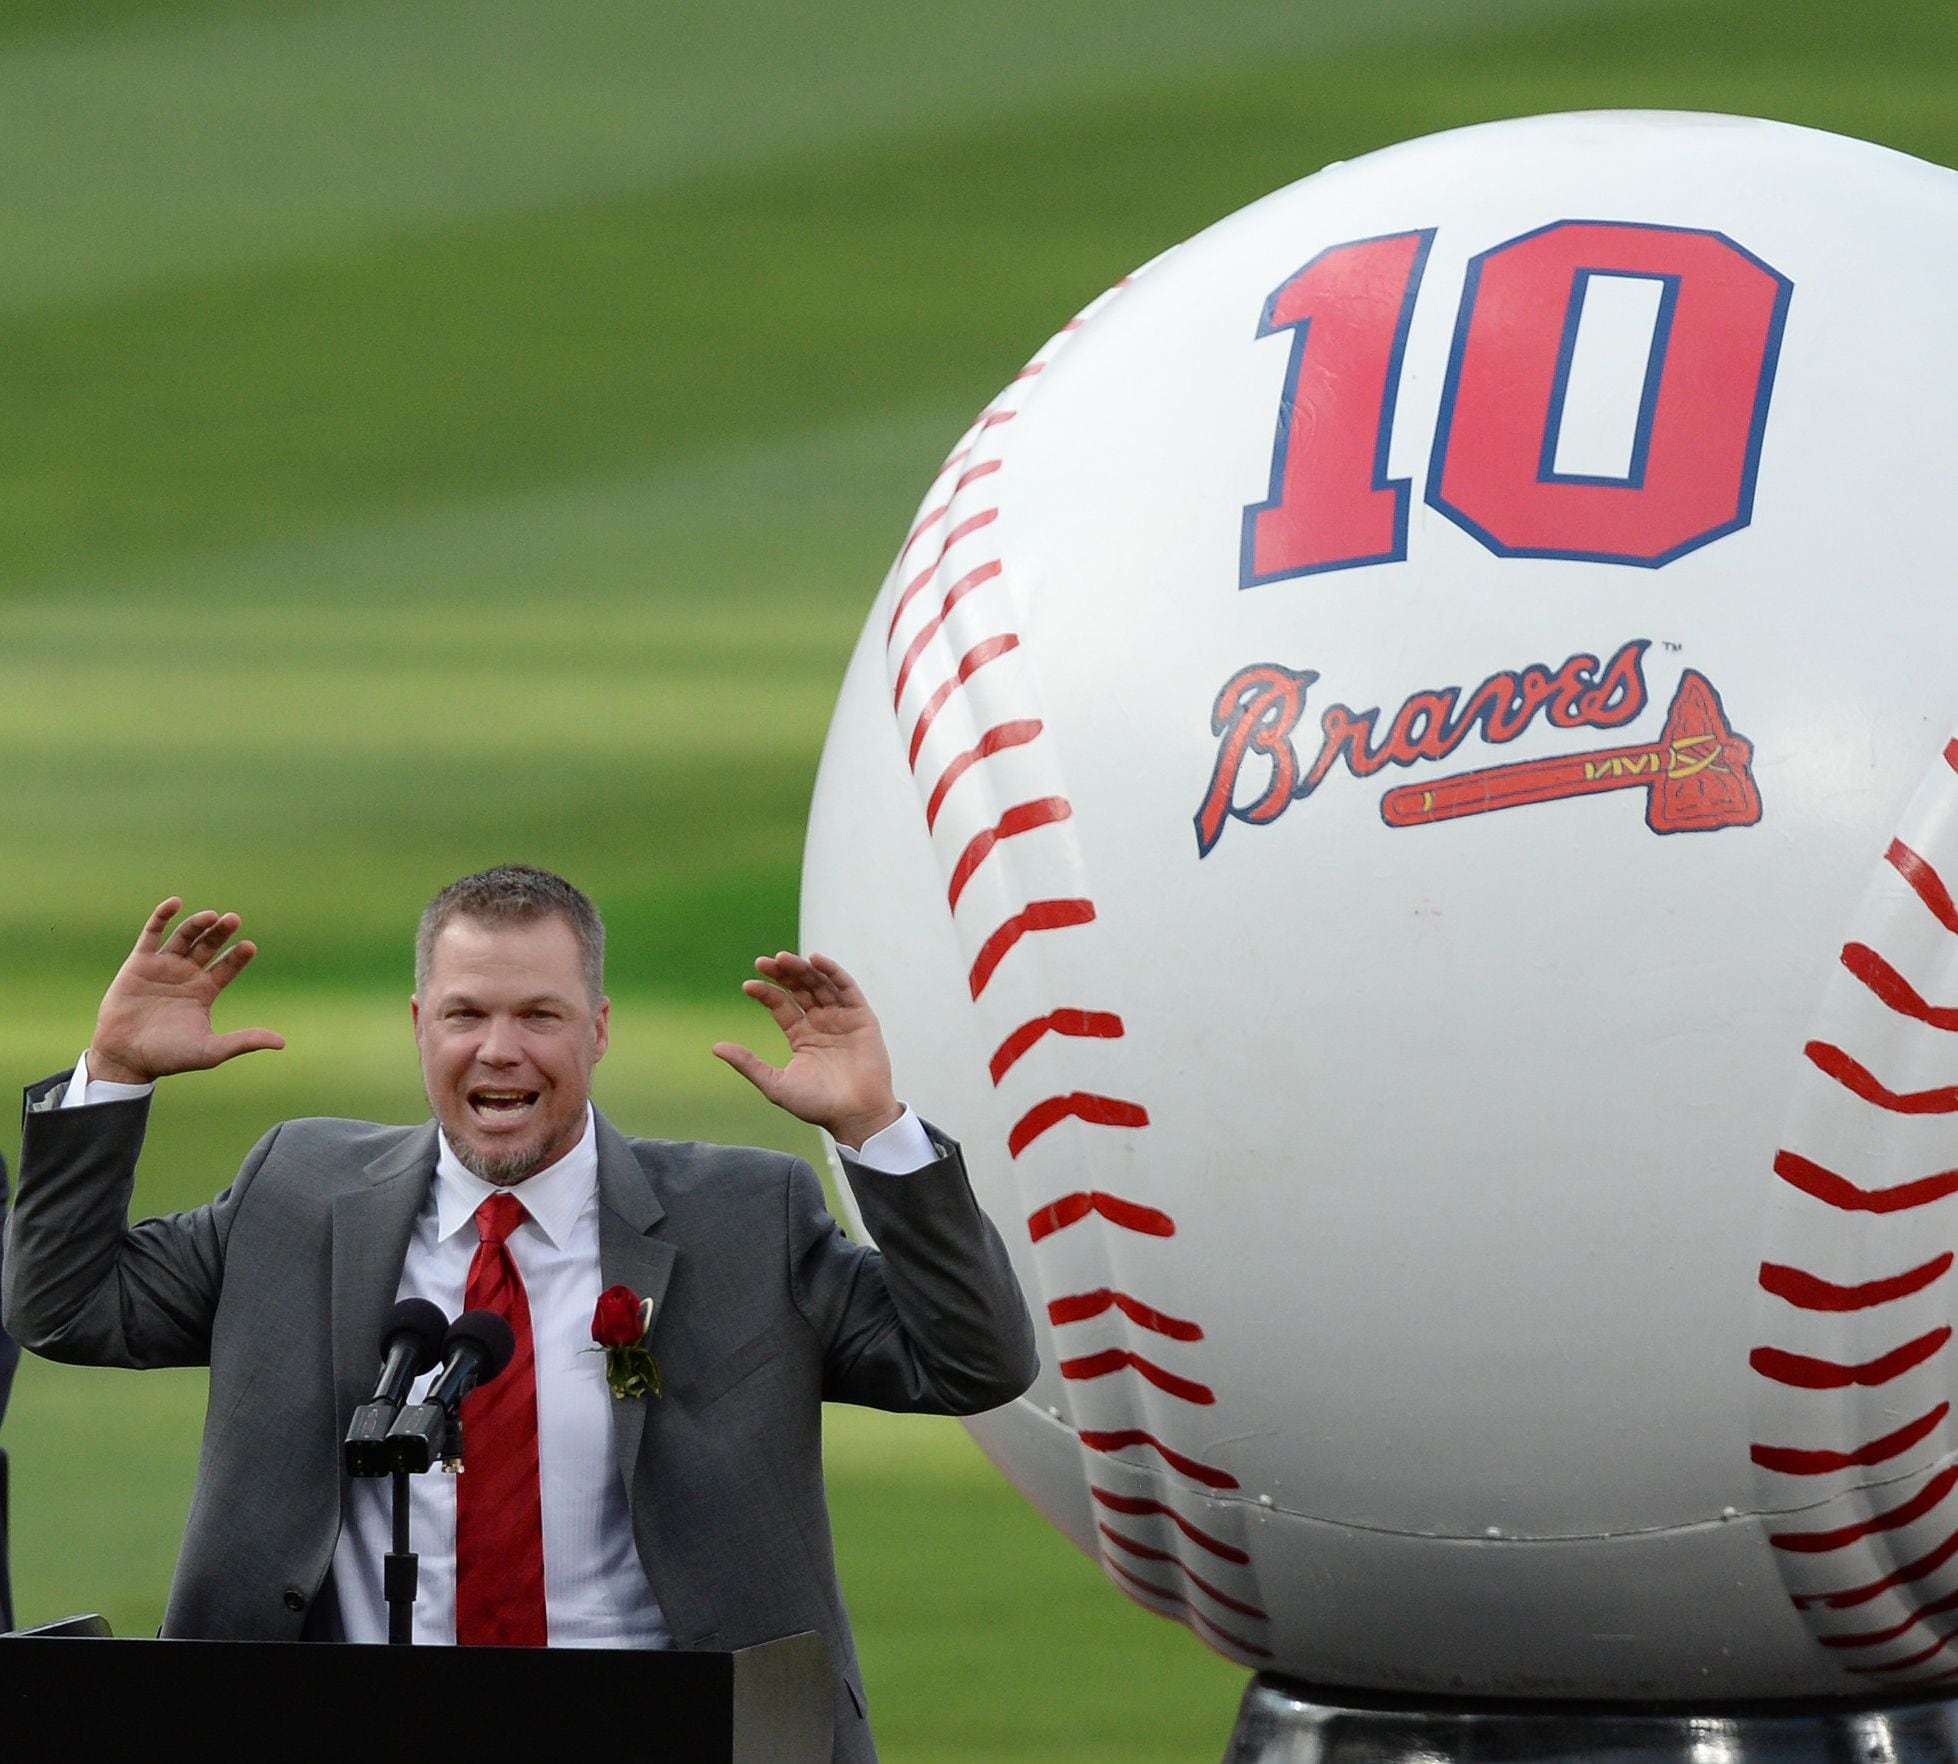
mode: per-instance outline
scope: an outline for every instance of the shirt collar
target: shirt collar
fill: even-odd
[[[554,1248],[562,1248],[579,1216],[597,1191],[597,1158],[593,1109],[588,1101],[583,1133],[576,1145],[558,1161],[511,1187],[501,1188],[481,1180],[463,1166],[443,1132],[438,1134],[438,1157],[435,1173],[438,1241],[445,1241],[469,1223],[484,1200],[500,1192],[514,1193],[522,1203],[530,1221],[536,1225]]]

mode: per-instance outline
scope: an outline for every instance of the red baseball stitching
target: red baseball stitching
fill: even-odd
[[[1211,1632],[1229,1645],[1256,1659],[1269,1659],[1273,1657],[1271,1651],[1235,1635],[1208,1618],[1181,1593],[1171,1589],[1162,1588],[1142,1579],[1119,1564],[1103,1558],[1108,1570],[1145,1592],[1184,1611],[1190,1620]]]
[[[1761,1467],[1790,1475],[1818,1475],[1851,1468],[1867,1468],[1889,1461],[1931,1435],[1949,1412],[1950,1405],[1947,1401],[1893,1431],[1846,1451],[1827,1449],[1816,1450],[1755,1444],[1750,1447],[1751,1460]]]
[[[991,676],[972,686],[980,669],[1023,645],[1018,631],[997,630],[979,636],[928,694],[908,730],[907,756],[934,840],[943,818],[958,827],[958,845],[934,845],[946,869],[947,910],[956,914],[973,878],[1007,841],[1044,827],[1060,829],[1012,864],[1016,890],[1037,895],[979,939],[983,922],[960,934],[971,959],[968,988],[977,1005],[1006,957],[1033,935],[1087,927],[1097,922],[1097,907],[1074,882],[1082,867],[1068,822],[1075,812],[1063,788],[1035,789],[1001,811],[985,792],[951,794],[959,781],[989,760],[1014,749],[1030,755],[1038,776],[1044,720],[1011,702],[1026,676]],[[1003,470],[1004,455],[984,456],[986,434],[1015,418],[1021,393],[1042,375],[1057,341],[1019,373],[998,406],[983,413],[945,462],[893,570],[894,594],[885,639],[894,715],[903,717],[906,695],[930,656],[941,670],[953,612],[980,625],[1014,603],[994,596],[972,601],[976,589],[1004,578],[1004,559],[974,551],[978,535],[1000,532],[1004,498],[987,492],[992,506],[964,513],[959,498],[968,486]],[[1137,1131],[1150,1123],[1143,1103],[1054,1082],[1062,1043],[1122,1040],[1127,1028],[1117,1013],[1071,1005],[1040,1011],[1003,1035],[987,1067],[996,1087],[1044,1043],[1043,1090],[1021,1105],[1006,1140],[1016,1161],[1064,1122]],[[1160,1210],[1086,1184],[1035,1209],[1027,1219],[1033,1244],[1091,1221],[1145,1238],[1172,1240],[1176,1222]],[[1115,1314],[1164,1340],[1203,1341],[1203,1328],[1105,1284],[1051,1300],[1048,1320],[1057,1327]],[[1076,1384],[1131,1373],[1184,1403],[1214,1404],[1212,1388],[1118,1344],[1061,1361],[1060,1376]],[[1112,1454],[1146,1449],[1183,1478],[1216,1491],[1240,1486],[1228,1472],[1178,1452],[1146,1429],[1101,1427],[1077,1431],[1085,1452]],[[1251,1576],[1250,1553],[1204,1531],[1161,1502],[1115,1495],[1090,1481],[1097,1499],[1113,1511],[1165,1521],[1225,1565]],[[1137,1579],[1104,1556],[1104,1566],[1180,1611],[1217,1643],[1252,1660],[1271,1658],[1267,1649],[1223,1629],[1180,1595]],[[926,742],[962,688],[974,733],[961,733],[963,748],[920,774]],[[1221,1608],[1266,1621],[1258,1606],[1200,1580],[1168,1553],[1128,1539],[1132,1552],[1171,1562]],[[1063,1264],[1079,1269],[1081,1252],[1103,1256],[1097,1236],[1085,1233]],[[922,598],[955,567],[962,570],[933,607]],[[928,566],[911,561],[915,548],[939,535]],[[1067,879],[1042,889],[1020,879],[1056,874]],[[1024,987],[1041,971],[1038,962],[1020,977]]]
[[[1912,1210],[1944,1199],[1958,1192],[1958,1168],[1880,1189],[1866,1189],[1798,1154],[1783,1150],[1776,1154],[1773,1172],[1788,1184],[1838,1210],[1886,1214]]]
[[[1802,1310],[1841,1313],[1875,1308],[1912,1295],[1933,1284],[1953,1267],[1954,1255],[1948,1251],[1930,1261],[1896,1275],[1852,1285],[1841,1285],[1792,1267],[1762,1262],[1757,1282],[1765,1290]]]
[[[1063,1296],[1049,1301],[1047,1308],[1050,1321],[1057,1327],[1097,1319],[1113,1307],[1139,1326],[1174,1340],[1193,1342],[1203,1338],[1202,1328],[1194,1322],[1172,1316],[1144,1303],[1123,1292],[1104,1287],[1090,1292]]]
[[[1941,1504],[1958,1484],[1958,1464],[1941,1471],[1918,1493],[1894,1508],[1857,1523],[1819,1532],[1770,1533],[1769,1542],[1777,1549],[1798,1553],[1830,1553],[1880,1533],[1909,1526]]]
[[[1098,1215],[1120,1228],[1146,1236],[1169,1237],[1175,1234],[1174,1220],[1166,1213],[1098,1191],[1072,1193],[1034,1212],[1028,1219],[1029,1238],[1035,1243],[1093,1215]]]
[[[950,548],[959,540],[985,527],[998,518],[998,508],[991,508],[979,512],[963,521],[946,535],[931,563],[924,568],[902,592],[894,609],[887,634],[887,642],[893,637],[904,612],[918,593],[929,584]]]
[[[1900,1638],[1931,1617],[1946,1615],[1958,1610],[1958,1592],[1932,1602],[1900,1621],[1886,1628],[1872,1631],[1825,1634],[1817,1638],[1823,1646],[1841,1650],[1853,1650],[1882,1645]]]
[[[1008,1071],[1047,1034],[1093,1039],[1119,1039],[1126,1033],[1121,1017],[1114,1013],[1061,1008],[1023,1023],[1003,1040],[989,1060],[989,1073],[996,1088]]]
[[[1905,1654],[1901,1660],[1885,1660],[1874,1666],[1844,1666],[1844,1672],[1909,1672],[1913,1666],[1921,1666],[1940,1652],[1952,1637],[1952,1633],[1944,1633],[1927,1648],[1919,1648],[1915,1654]],[[1949,1672],[1940,1672],[1937,1678],[1927,1678],[1924,1684],[1936,1684],[1939,1678],[1951,1678]]]
[[[1840,958],[1843,965],[1892,1011],[1943,1031],[1958,1032],[1958,1008],[1933,1006],[1920,995],[1890,963],[1866,944],[1853,942],[1844,946]]]
[[[1063,797],[1050,796],[1018,804],[1006,810],[996,823],[974,835],[967,844],[953,868],[947,890],[948,909],[955,910],[962,894],[980,865],[1004,841],[1071,818],[1073,812],[1071,804]]]
[[[1216,1489],[1236,1489],[1241,1485],[1230,1473],[1180,1454],[1143,1429],[1116,1429],[1112,1430],[1081,1430],[1077,1436],[1088,1449],[1111,1454],[1134,1447],[1141,1447],[1155,1452],[1183,1475]]]
[[[947,592],[938,612],[916,633],[901,662],[893,692],[893,710],[900,703],[916,663],[957,605],[971,592],[1000,576],[1002,565],[996,560],[977,566],[954,582]]]
[[[1004,633],[978,643],[962,657],[954,676],[940,685],[929,698],[914,726],[909,745],[908,764],[915,771],[919,752],[937,714],[958,688],[966,683],[978,668],[1019,646],[1017,634]]]
[[[956,495],[972,482],[999,470],[1004,460],[995,458],[972,468],[957,479],[944,502],[920,517],[900,548],[897,561],[900,565],[919,538],[935,524],[945,518]],[[941,465],[934,484],[953,468],[969,457],[972,449],[968,446],[951,453]]]
[[[957,755],[942,772],[931,792],[925,810],[928,831],[935,829],[938,814],[951,787],[974,765],[1012,747],[1029,744],[1043,732],[1043,723],[1037,719],[1017,719],[992,727],[976,744]]]
[[[1955,1264],[1949,1253],[1907,1263],[1900,1271],[1860,1281],[1837,1281],[1810,1270],[1841,1261],[1816,1235],[1822,1220],[1854,1218],[1867,1254],[1898,1269],[1912,1243],[1898,1221],[1958,1192],[1958,1169],[1902,1181],[1860,1183],[1784,1145],[1772,1161],[1777,1180],[1827,1212],[1778,1214],[1798,1257],[1762,1260],[1756,1278],[1762,1293],[1814,1318],[1839,1317],[1838,1351],[1819,1353],[1761,1345],[1748,1356],[1765,1389],[1813,1395],[1885,1389],[1931,1365],[1952,1338],[1950,1326],[1926,1317],[1906,1341],[1871,1355],[1860,1320],[1930,1290]],[[1837,1656],[1845,1673],[1893,1675],[1915,1671],[1945,1651],[1945,1636],[1900,1659],[1856,1665],[1839,1657],[1892,1644],[1933,1617],[1958,1608],[1958,1591],[1931,1581],[1958,1553],[1958,1533],[1900,1563],[1886,1533],[1906,1548],[1910,1527],[1940,1507],[1958,1486],[1958,1466],[1948,1466],[1891,1509],[1814,1530],[1771,1533],[1793,1604],[1807,1619],[1818,1646]],[[1866,900],[1863,936],[1840,945],[1838,962],[1853,987],[1838,981],[1831,1020],[1850,1027],[1803,1043],[1803,1059],[1824,1082],[1799,1091],[1814,1129],[1829,1134],[1858,1105],[1896,1116],[1936,1118],[1958,1111],[1958,1087],[1895,1089],[1876,1076],[1860,1037],[1880,1056],[1929,1051],[1915,1036],[1958,1030],[1958,1013],[1937,1005],[1878,949],[1883,931],[1910,913],[1888,889],[1874,886]],[[1940,926],[1958,933],[1958,912],[1931,853],[1948,858],[1949,847],[1937,839],[1958,743],[1946,743],[1943,766],[1926,784],[1883,858]],[[1826,1476],[1893,1464],[1940,1434],[1950,1405],[1939,1404],[1848,1449],[1755,1444],[1750,1457],[1762,1471],[1785,1476]],[[1896,1410],[1852,1402],[1804,1412],[1785,1403],[1763,1405],[1764,1432],[1791,1417],[1838,1429],[1894,1422]],[[1867,1629],[1830,1633],[1817,1626],[1815,1613],[1867,1608],[1884,1613]],[[1818,1583],[1832,1554],[1856,1548],[1857,1579],[1852,1585]],[[1914,1608],[1902,1607],[1899,1592],[1926,1582],[1926,1597]],[[1834,1498],[1861,1503],[1865,1493],[1853,1488]],[[1912,829],[1928,825],[1934,838],[1925,846]]]
[[[976,1001],[1007,954],[1028,934],[1071,928],[1092,922],[1096,915],[1092,902],[1084,899],[1037,900],[1010,917],[985,939],[969,974],[969,986],[972,998]]]
[[[1174,1567],[1197,1588],[1223,1608],[1260,1621],[1269,1621],[1268,1613],[1256,1606],[1233,1598],[1211,1585],[1173,1553],[1142,1544],[1118,1532],[1106,1524],[1098,1525],[1098,1532],[1117,1547],[1142,1560],[1157,1561]]]
[[[1867,1665],[1850,1665],[1845,1670],[1861,1674],[1883,1674],[1907,1670],[1924,1663],[1940,1652],[1951,1636],[1947,1635],[1936,1639],[1927,1647],[1917,1653],[1897,1661]]]
[[[1952,1336],[1952,1328],[1943,1325],[1872,1360],[1859,1364],[1848,1364],[1763,1346],[1751,1351],[1750,1364],[1756,1372],[1779,1383],[1811,1390],[1842,1389],[1853,1385],[1872,1389],[1893,1381],[1935,1355]]]
[[[1116,1512],[1132,1517],[1157,1516],[1167,1518],[1188,1538],[1219,1558],[1240,1566],[1248,1566],[1250,1558],[1247,1552],[1226,1543],[1198,1527],[1164,1503],[1152,1499],[1119,1495],[1091,1484],[1091,1494],[1096,1501]]]
[[[1008,1151],[1015,1160],[1044,1133],[1068,1119],[1077,1119],[1089,1125],[1136,1129],[1149,1125],[1148,1111],[1140,1104],[1095,1093],[1078,1091],[1045,1099],[1028,1110],[1009,1132]]]
[[[1935,867],[1900,840],[1893,840],[1886,852],[1886,859],[1913,889],[1926,906],[1947,930],[1958,933],[1958,907]]]
[[[955,497],[972,482],[998,471],[1004,463],[1002,459],[994,458],[971,468],[955,481],[946,501],[919,518],[899,551],[897,562],[901,563],[916,542],[931,526],[945,518]],[[942,478],[952,467],[961,463],[970,456],[971,448],[967,447],[950,454],[940,467],[938,477]]]
[[[1217,1399],[1209,1386],[1173,1373],[1126,1348],[1110,1348],[1091,1354],[1062,1361],[1058,1369],[1063,1379],[1082,1382],[1131,1370],[1165,1393],[1196,1406],[1213,1406]]]
[[[1883,1085],[1868,1069],[1835,1045],[1813,1040],[1804,1046],[1804,1054],[1817,1068],[1866,1102],[1893,1112],[1914,1115],[1958,1113],[1958,1084],[1913,1092],[1898,1092]]]
[[[1856,1587],[1832,1593],[1796,1595],[1792,1601],[1798,1609],[1818,1608],[1847,1609],[1863,1604],[1885,1592],[1911,1584],[1934,1572],[1958,1554],[1958,1531],[1954,1531],[1929,1552],[1875,1581]]]

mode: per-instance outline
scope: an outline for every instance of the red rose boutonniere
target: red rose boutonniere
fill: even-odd
[[[654,1301],[649,1297],[642,1300],[627,1287],[619,1284],[604,1291],[596,1303],[591,1331],[593,1340],[605,1354],[607,1383],[615,1400],[662,1395],[661,1368],[645,1345],[652,1324]]]

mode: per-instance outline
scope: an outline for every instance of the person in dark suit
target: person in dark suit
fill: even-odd
[[[0,1632],[14,1627],[8,1543],[10,1498],[7,1454],[0,1447]],[[4,1419],[21,1350],[4,1329],[0,1327],[0,1425],[4,1425]],[[0,1157],[0,1220],[4,1220],[8,1195],[7,1167],[4,1157]],[[4,1279],[4,1262],[0,1260],[0,1280]]]
[[[847,972],[823,956],[765,956],[745,988],[781,1026],[792,1057],[778,1070],[738,1043],[714,1049],[780,1107],[830,1133],[878,1248],[854,1245],[829,1216],[809,1165],[776,1152],[625,1139],[589,1105],[590,1074],[610,1041],[601,925],[584,896],[549,873],[513,866],[462,880],[431,903],[418,936],[414,1032],[435,1120],[412,1129],[325,1118],[287,1122],[262,1139],[227,1190],[195,1212],[128,1225],[127,1210],[153,1081],[284,1043],[264,1028],[215,1034],[210,1006],[253,956],[234,915],[158,906],[106,996],[84,1061],[28,1092],[20,1187],[5,1266],[5,1320],[28,1348],[60,1360],[131,1366],[209,1363],[211,1391],[198,1479],[164,1625],[166,1636],[381,1640],[387,1483],[340,1475],[340,1439],[372,1383],[391,1300],[421,1295],[453,1315],[501,1227],[484,1225],[509,1195],[522,1204],[509,1231],[533,1352],[542,1562],[528,1591],[486,1593],[457,1488],[484,1478],[417,1477],[416,1543],[423,1569],[416,1638],[729,1649],[807,1628],[823,1635],[836,1674],[836,1759],[874,1760],[861,1679],[834,1571],[820,1465],[820,1403],[835,1399],[900,1410],[971,1414],[1012,1400],[1035,1375],[1031,1324],[999,1238],[974,1201],[956,1146],[897,1103],[877,1020]],[[649,1312],[663,1395],[613,1399],[588,1334],[598,1293],[621,1285]],[[473,1472],[490,1444],[473,1412],[499,1389],[490,1384],[465,1412]]]

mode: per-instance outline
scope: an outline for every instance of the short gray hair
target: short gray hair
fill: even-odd
[[[603,994],[605,930],[596,908],[583,892],[555,873],[526,865],[501,865],[460,879],[442,890],[426,907],[418,925],[415,948],[415,988],[418,996],[426,990],[435,940],[452,919],[465,918],[488,925],[525,924],[556,916],[566,922],[578,941],[585,984],[594,1006]]]

